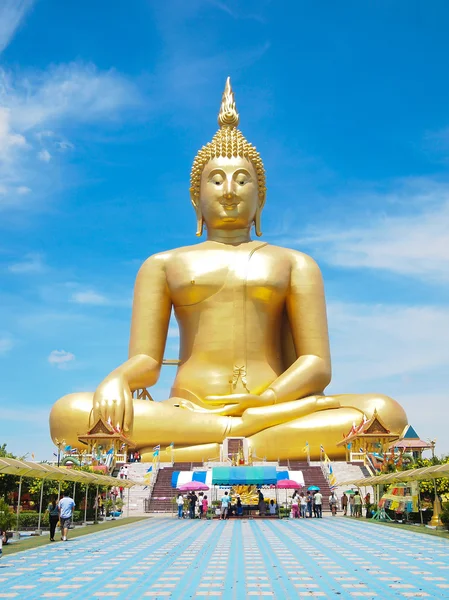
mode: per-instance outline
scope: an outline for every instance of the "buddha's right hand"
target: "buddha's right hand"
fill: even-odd
[[[100,417],[105,421],[117,429],[123,429],[126,433],[130,430],[133,420],[133,402],[131,390],[125,378],[119,375],[110,375],[99,385],[94,395],[93,402],[93,414],[94,424]]]

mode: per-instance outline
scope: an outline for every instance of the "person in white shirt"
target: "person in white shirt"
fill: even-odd
[[[178,518],[183,518],[184,498],[182,495],[183,494],[178,494],[176,501],[178,509]]]
[[[60,526],[62,535],[61,540],[63,541],[67,541],[67,535],[68,531],[71,521],[73,512],[75,505],[74,500],[67,495],[62,491],[62,497],[59,501],[58,505]]]
[[[332,492],[330,497],[329,498],[329,505],[332,515],[335,516],[337,512],[338,504],[338,499],[335,493],[333,492]]]
[[[322,498],[323,498],[322,494],[318,491],[314,494],[314,505],[316,510],[316,514],[317,518],[322,518]]]

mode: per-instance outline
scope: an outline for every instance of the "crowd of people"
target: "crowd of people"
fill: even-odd
[[[197,518],[201,519],[207,515],[208,507],[208,500],[207,495],[204,495],[202,491],[197,494],[193,491],[189,493],[184,497],[180,492],[176,500],[178,511],[178,519],[187,518],[193,519]]]
[[[348,515],[348,509],[349,511],[349,516],[357,518],[362,517],[362,510],[364,506],[368,512],[370,511],[371,503],[371,497],[369,491],[363,500],[358,489],[353,493],[343,493],[341,500],[341,508],[345,517]]]
[[[287,511],[292,518],[323,518],[323,495],[319,490],[302,492],[296,489],[286,503]],[[333,490],[328,499],[329,510],[334,517],[340,508],[345,516],[349,516],[357,518],[362,516],[362,509],[364,505],[369,512],[371,504],[370,493],[367,493],[363,501],[358,489],[354,492],[344,493],[339,500],[336,494]],[[190,492],[184,497],[180,492],[176,499],[178,511],[178,518],[204,518],[209,508],[209,502],[207,496],[202,492]],[[214,509],[221,520],[227,519],[231,516],[243,516],[244,508],[239,495],[232,497],[229,492],[225,491],[218,504]],[[268,515],[273,516],[279,514],[279,508],[274,498],[266,502],[262,490],[258,490],[258,504],[255,508],[260,516]]]

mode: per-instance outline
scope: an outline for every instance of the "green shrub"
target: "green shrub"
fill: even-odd
[[[0,498],[0,529],[3,531],[8,531],[13,529],[15,521],[15,515],[10,509],[8,503],[4,499]]]
[[[444,503],[443,506],[442,511],[440,516],[441,520],[448,530],[449,530],[449,503]]]
[[[39,520],[39,513],[32,511],[23,511],[19,513],[19,528],[37,528]],[[48,513],[43,513],[41,517],[41,527],[49,527],[49,518]]]

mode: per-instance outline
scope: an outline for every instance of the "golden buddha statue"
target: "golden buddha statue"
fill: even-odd
[[[331,458],[343,457],[345,450],[335,446],[354,424],[377,411],[391,431],[401,433],[407,422],[404,409],[391,398],[376,394],[324,396],[324,390],[331,380],[331,366],[324,291],[321,273],[315,261],[303,253],[250,239],[253,223],[257,237],[261,237],[261,215],[266,197],[265,172],[260,155],[237,128],[239,119],[228,78],[218,119],[220,128],[211,141],[198,152],[192,168],[190,195],[196,213],[197,237],[207,230],[207,241],[153,255],[140,268],[135,285],[129,353],[129,359],[109,374],[93,393],[68,394],[56,402],[50,414],[51,435],[75,447],[80,436],[101,419],[122,430],[140,451],[144,460],[151,454],[153,446],[175,444],[167,456],[161,451],[161,460],[202,460],[219,457],[219,446],[226,437],[246,437],[253,457],[264,457],[271,460],[303,457],[304,444],[308,440],[311,459],[318,458],[321,444]],[[172,307],[180,329],[180,359],[170,398],[161,402],[133,398],[133,391],[154,385],[158,379],[162,363]]]

